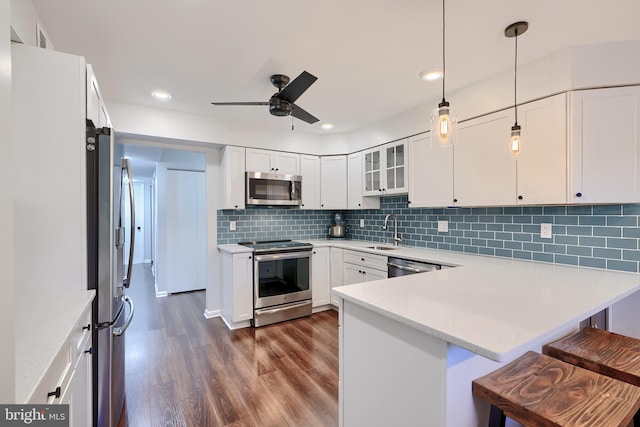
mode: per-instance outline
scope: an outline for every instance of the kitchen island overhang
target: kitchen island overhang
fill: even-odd
[[[398,425],[459,426],[485,426],[488,418],[488,405],[474,399],[471,392],[471,381],[516,358],[528,350],[540,351],[542,345],[575,330],[580,321],[623,300],[639,299],[640,275],[636,274],[467,255],[460,254],[459,267],[433,272],[333,288],[340,299],[340,424],[347,427],[367,420],[367,425],[384,425],[388,422]],[[628,313],[617,313],[619,319]]]

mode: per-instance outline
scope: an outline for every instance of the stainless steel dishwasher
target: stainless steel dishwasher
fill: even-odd
[[[399,258],[389,257],[387,262],[388,270],[388,276],[389,278],[425,272],[429,272],[442,269],[441,265],[423,262],[408,260]]]

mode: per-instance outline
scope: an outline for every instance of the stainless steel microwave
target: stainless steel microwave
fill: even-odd
[[[302,177],[298,175],[256,172],[246,172],[246,205],[267,205],[290,206],[299,206],[302,202],[301,197]]]

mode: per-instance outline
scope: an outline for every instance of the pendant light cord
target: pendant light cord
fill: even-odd
[[[442,5],[442,61],[443,67],[442,90],[442,101],[445,102],[445,81],[446,77],[445,66],[445,14],[445,0],[443,0]]]
[[[517,109],[517,75],[518,53],[518,28],[515,28],[515,54],[514,77],[514,98],[515,120],[515,124],[517,125],[518,120]]]

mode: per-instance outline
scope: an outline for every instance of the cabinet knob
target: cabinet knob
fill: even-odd
[[[454,198],[453,201],[455,203],[459,202],[457,201],[459,200]]]
[[[50,397],[55,396],[56,400],[58,398],[60,398],[61,392],[61,387],[58,386],[54,391],[48,393],[47,396],[48,397]]]
[[[90,354],[91,356],[92,352],[92,348],[88,348],[90,349],[84,351],[85,354]]]
[[[359,204],[358,202],[358,206],[361,206],[360,202]]]
[[[411,201],[406,202],[409,204],[411,204]]]
[[[360,260],[364,262],[366,260],[364,258],[360,258],[362,259]]]
[[[249,256],[248,259],[252,259],[252,256]]]
[[[313,251],[313,254],[316,254],[316,251]]]
[[[380,187],[378,191],[381,192],[383,191]]]
[[[581,192],[577,192],[579,193],[576,193],[576,197],[582,197],[582,193]]]
[[[306,205],[303,204],[300,206],[304,207]]]
[[[238,205],[235,205],[236,210],[238,207]]]
[[[91,329],[91,324],[87,324],[87,325],[82,327],[83,332],[85,330],[90,331]]]
[[[274,169],[277,171],[279,171],[279,168]]]
[[[521,196],[520,194],[518,197],[519,200],[522,200],[523,198],[522,194]]]

